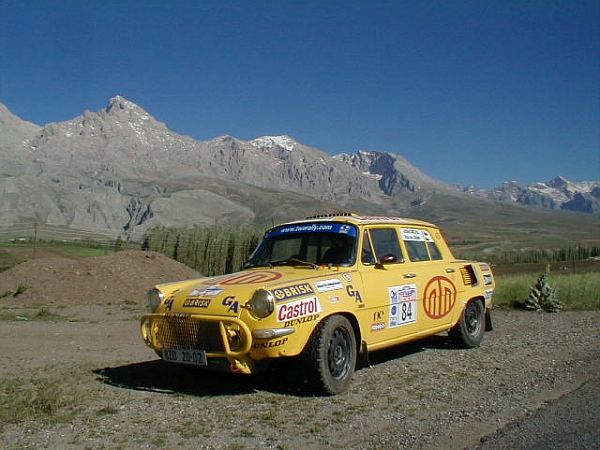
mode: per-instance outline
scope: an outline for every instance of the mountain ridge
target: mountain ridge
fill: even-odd
[[[0,103],[0,159],[2,174],[0,181],[0,222],[5,226],[24,220],[34,220],[52,225],[96,227],[139,235],[152,226],[183,226],[206,223],[251,222],[296,218],[307,211],[359,210],[368,213],[406,215],[436,196],[456,197],[461,202],[515,202],[514,198],[526,198],[525,192],[535,192],[513,183],[493,196],[484,190],[455,187],[429,177],[398,154],[368,150],[331,156],[321,150],[305,146],[289,136],[263,136],[247,142],[225,134],[204,142],[175,133],[141,107],[121,96],[111,98],[104,109],[94,112],[88,110],[74,119],[40,126],[21,120]],[[600,183],[589,182],[590,192],[579,192],[573,182],[557,176],[554,186],[545,189],[572,189],[572,195],[563,194],[574,209],[581,203],[590,212],[597,212],[595,200]],[[544,191],[541,185],[535,193],[543,199]],[[547,203],[556,210],[556,199]]]

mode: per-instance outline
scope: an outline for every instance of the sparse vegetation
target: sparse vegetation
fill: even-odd
[[[80,404],[85,394],[76,389],[62,377],[57,379],[41,378],[30,378],[20,377],[18,378],[0,378],[0,415],[3,423],[20,423],[26,420],[30,420],[46,422],[58,422],[70,420],[76,409],[76,405]]]
[[[0,293],[0,298],[11,297],[16,297],[21,294],[27,290],[27,288],[24,284],[19,284],[17,288],[14,292],[12,291],[7,291],[1,294]]]
[[[600,310],[600,272],[578,274],[558,274],[552,277],[552,286],[560,297],[561,302],[565,310]],[[497,276],[497,288],[494,297],[495,306],[502,309],[515,308],[522,304],[528,299],[532,284],[535,280],[534,274],[511,274]]]
[[[27,310],[22,310],[0,309],[0,321],[25,321],[48,322],[53,322],[74,321],[74,319],[57,314],[46,307],[41,306],[37,309]]]

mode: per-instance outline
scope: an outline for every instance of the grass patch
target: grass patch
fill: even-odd
[[[41,307],[36,310],[16,310],[0,309],[0,321],[23,321],[46,322],[65,322],[63,321],[71,322],[76,321],[72,318],[60,315],[52,311],[45,307]]]
[[[0,272],[7,270],[11,268],[24,261],[25,260],[9,252],[3,251],[5,250],[0,250]]]
[[[9,423],[16,424],[26,421],[61,422],[69,421],[76,413],[76,406],[82,403],[84,393],[74,389],[72,384],[62,379],[33,378],[29,379],[21,378],[4,379],[0,380],[0,417],[2,417],[2,423]]]
[[[13,291],[7,291],[1,294],[0,293],[0,298],[11,297],[16,297],[21,294],[25,292],[27,288],[24,284],[19,284],[16,291],[12,292]]]
[[[549,282],[556,290],[557,297],[563,305],[565,310],[600,310],[600,273],[594,272],[581,274],[550,274]],[[537,278],[540,274],[510,274],[510,275],[497,275],[497,285],[494,297],[494,303],[497,308],[504,309],[514,308],[516,304],[527,300],[531,287],[535,285]]]
[[[89,247],[70,245],[61,245],[56,248],[58,248],[65,253],[80,258],[86,258],[91,257],[104,256],[114,252],[112,249],[104,248],[99,248]]]

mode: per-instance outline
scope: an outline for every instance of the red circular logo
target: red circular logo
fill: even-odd
[[[260,271],[256,272],[247,272],[242,274],[235,277],[230,278],[218,284],[226,285],[247,284],[265,283],[276,280],[282,277],[282,273],[267,271]]]
[[[442,276],[438,276],[431,279],[425,288],[424,297],[424,309],[426,314],[433,319],[439,319],[447,315],[452,309],[456,301],[457,295],[457,290],[455,285],[449,278]]]

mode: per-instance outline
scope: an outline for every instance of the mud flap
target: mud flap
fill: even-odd
[[[493,327],[491,315],[491,312],[489,308],[486,308],[485,317],[485,330],[486,332],[491,331],[493,331]]]
[[[357,356],[356,367],[357,369],[370,367],[369,354],[368,350],[367,349],[366,342],[363,341],[361,347]]]

